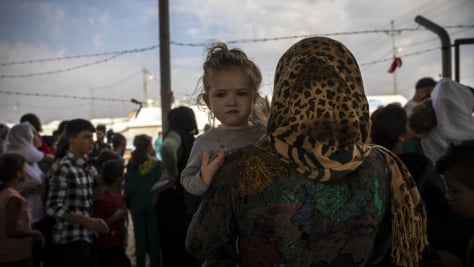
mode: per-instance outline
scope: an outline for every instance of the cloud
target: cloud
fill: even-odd
[[[95,50],[98,50],[102,48],[103,46],[103,44],[102,35],[98,34],[95,34],[93,40],[93,46]]]
[[[394,20],[396,28],[419,28],[419,31],[403,31],[394,36],[395,47],[404,48],[401,53],[403,65],[396,73],[398,92],[410,97],[413,91],[413,85],[419,77],[430,76],[437,79],[441,71],[441,50],[426,51],[440,46],[439,38],[433,33],[424,29],[414,21],[415,15],[422,15],[440,25],[474,25],[474,2],[470,0],[421,0],[415,3],[411,0],[361,1],[341,0],[324,1],[302,0],[293,1],[231,0],[224,1],[172,0],[170,4],[171,40],[186,43],[200,43],[218,39],[224,41],[248,39],[254,41],[229,44],[230,47],[240,47],[260,67],[264,78],[261,90],[264,94],[271,94],[273,85],[273,73],[279,58],[298,38],[272,40],[277,37],[324,34],[390,28],[390,20]],[[148,47],[158,43],[158,1],[105,0],[92,4],[88,1],[71,2],[65,3],[58,1],[0,1],[0,63],[5,62],[96,53]],[[140,70],[144,67],[155,75],[159,75],[159,48],[155,50],[124,55],[103,63],[58,74],[16,79],[0,79],[0,90],[13,90],[19,92],[68,95],[85,97],[89,96],[120,99],[139,98],[143,96],[143,79]],[[129,103],[56,98],[7,95],[0,95],[0,121],[15,121],[20,112],[29,111],[38,112],[45,121],[66,118],[73,116],[89,117],[122,116],[135,107]],[[330,36],[346,44],[361,65],[366,92],[370,94],[393,94],[394,76],[386,72],[391,62],[370,63],[392,58],[392,37],[385,33],[348,34]],[[205,47],[173,46],[171,48],[172,88],[177,98],[193,99],[193,92],[202,73],[202,66],[205,56]],[[11,74],[24,74],[65,69],[107,58],[107,56],[0,67],[0,75]],[[473,58],[474,48],[462,47],[463,56],[461,76],[466,83],[474,85],[474,62],[465,59]],[[474,30],[470,28],[460,29],[448,29],[452,39],[472,37]],[[160,85],[158,81],[148,81],[149,95],[158,99]],[[20,110],[12,110],[18,102]],[[102,88],[116,82],[114,86]]]

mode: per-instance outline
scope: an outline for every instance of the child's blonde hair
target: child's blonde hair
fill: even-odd
[[[198,83],[196,104],[202,108],[208,108],[204,100],[204,96],[209,93],[210,85],[210,81],[215,71],[232,68],[240,68],[245,71],[250,81],[254,95],[254,104],[258,104],[258,99],[261,98],[258,91],[260,87],[262,79],[262,75],[260,70],[254,62],[248,58],[246,54],[242,50],[235,48],[229,50],[226,44],[222,42],[215,42],[207,51],[206,61],[203,64],[203,74]],[[211,125],[214,125],[215,117],[211,109],[209,111],[208,118]],[[258,114],[252,114],[253,117],[261,118],[265,116]],[[254,113],[260,113],[260,109],[254,109]]]

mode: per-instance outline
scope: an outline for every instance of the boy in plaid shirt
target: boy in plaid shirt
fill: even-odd
[[[56,255],[56,266],[92,266],[94,262],[94,256],[92,242],[94,233],[106,233],[109,229],[107,225],[102,219],[91,217],[92,210],[94,178],[96,177],[97,172],[93,165],[88,162],[87,155],[91,152],[93,144],[93,133],[95,130],[93,126],[89,121],[81,119],[76,119],[68,122],[66,129],[66,135],[69,145],[69,150],[66,156],[57,161],[52,168],[48,178],[49,182],[49,191],[47,203],[47,213],[56,218],[56,222],[53,232],[54,255]]]

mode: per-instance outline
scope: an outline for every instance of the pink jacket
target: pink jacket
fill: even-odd
[[[9,216],[6,212],[7,202],[13,197],[18,198],[21,202],[21,213],[19,221],[17,222],[20,227],[26,230],[31,230],[30,217],[30,213],[27,202],[20,194],[18,191],[7,187],[0,191],[0,263],[5,263],[20,260],[31,256],[32,238],[22,238],[8,237],[6,230],[6,223]]]

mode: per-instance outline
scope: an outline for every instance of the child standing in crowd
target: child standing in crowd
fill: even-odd
[[[26,160],[22,156],[15,154],[5,154],[0,157],[0,266],[33,266],[32,251],[32,241],[37,240],[44,246],[44,238],[40,232],[36,230],[32,230],[31,225],[28,202],[17,190],[18,184],[26,179],[25,164]]]
[[[122,193],[122,184],[124,169],[124,164],[118,159],[105,161],[102,166],[100,172],[104,186],[103,190],[99,192],[94,202],[93,208],[95,217],[101,218],[105,220],[109,227],[109,232],[104,234],[100,234],[96,242],[96,246],[98,250],[98,255],[100,266],[123,267],[127,267],[131,266],[130,261],[125,254],[123,243],[124,234],[123,229],[124,220],[127,215],[127,209],[123,202]]]
[[[45,266],[50,266],[51,262],[52,231],[54,223],[54,219],[46,215],[44,203],[44,195],[45,185],[44,174],[38,165],[45,155],[38,149],[41,145],[41,137],[35,129],[28,121],[14,125],[9,132],[6,138],[5,145],[5,153],[18,154],[26,159],[25,167],[26,179],[18,185],[18,190],[27,201],[30,209],[32,227],[42,233],[46,241],[46,246],[44,247],[38,242],[33,242],[33,255],[35,267]]]
[[[88,161],[87,156],[92,151],[94,126],[87,120],[81,119],[75,119],[68,122],[66,128],[66,136],[69,148],[68,153],[54,164],[49,175],[49,186],[47,205],[47,214],[55,217],[56,221],[53,231],[54,254],[56,266],[75,266],[80,267],[93,265],[95,258],[92,242],[94,233],[106,233],[109,229],[106,223],[100,218],[91,217],[92,210],[94,183],[97,171]]]
[[[94,142],[93,149],[90,155],[89,156],[92,160],[96,161],[101,151],[106,150],[111,150],[109,144],[105,142],[106,129],[105,125],[99,124],[98,126],[97,124],[95,135],[96,133],[96,141]]]
[[[112,137],[112,151],[116,153],[120,158],[123,163],[125,163],[124,155],[126,150],[127,141],[125,137],[125,136],[119,133],[114,133],[114,134]]]
[[[181,182],[184,188],[193,195],[200,196],[205,193],[215,174],[223,162],[225,152],[254,145],[265,132],[265,127],[262,123],[264,118],[260,117],[260,122],[250,120],[251,115],[256,111],[255,105],[259,96],[258,92],[262,78],[261,72],[254,62],[248,58],[244,52],[235,48],[229,50],[225,43],[216,43],[208,51],[207,58],[203,65],[204,73],[202,77],[202,91],[198,96],[197,103],[209,109],[209,120],[217,119],[220,123],[217,127],[213,127],[198,137],[194,144],[185,169],[181,172]],[[200,203],[194,203],[188,212],[192,215]]]
[[[463,266],[474,266],[474,200],[474,139],[473,139],[449,146],[445,154],[437,161],[436,168],[437,172],[444,175],[448,189],[446,196],[448,200],[458,212],[469,218],[469,220],[455,226],[455,230],[449,232],[450,238],[458,244],[458,249],[452,252],[463,262]]]

